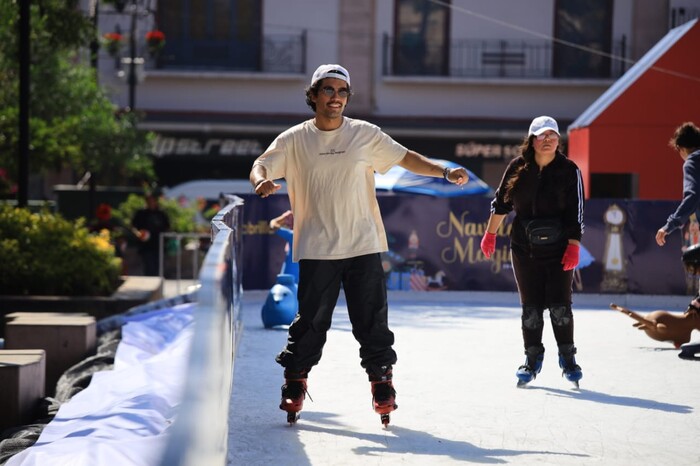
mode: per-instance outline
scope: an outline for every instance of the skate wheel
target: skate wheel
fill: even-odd
[[[385,428],[388,427],[388,426],[390,422],[390,415],[388,414],[383,414],[379,417],[381,417],[381,421],[383,425]]]
[[[295,424],[299,418],[300,417],[300,413],[298,412],[288,412],[287,415],[287,422],[291,425]]]

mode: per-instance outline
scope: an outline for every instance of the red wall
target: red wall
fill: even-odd
[[[590,169],[589,164],[590,160],[589,153],[590,129],[587,127],[570,130],[568,134],[568,148],[567,153],[568,157],[576,163],[581,170],[586,198],[590,197]]]
[[[677,126],[686,121],[693,121],[700,126],[700,62],[697,58],[700,41],[700,21],[670,49],[651,68],[647,70],[587,128],[574,129],[569,135],[569,155],[582,169],[587,194],[590,173],[639,173],[639,200],[678,200],[682,192],[682,161],[675,151],[668,147],[668,142]],[[661,70],[667,70],[686,76],[678,76]]]

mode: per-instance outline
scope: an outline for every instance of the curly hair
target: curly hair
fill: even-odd
[[[318,96],[318,93],[325,78],[318,81],[314,84],[306,87],[305,90],[305,97],[306,103],[315,113],[316,109],[316,105],[313,101],[311,97],[314,96]],[[350,85],[348,83],[347,87],[349,94],[347,98],[347,103],[349,103],[352,95],[352,90]]]
[[[675,149],[681,148],[692,149],[700,148],[700,129],[692,122],[683,122],[675,131],[673,136],[669,142],[669,146]]]

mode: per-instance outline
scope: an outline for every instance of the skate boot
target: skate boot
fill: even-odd
[[[380,416],[382,424],[386,427],[390,421],[390,413],[399,407],[395,402],[396,391],[393,386],[392,379],[392,366],[383,366],[376,368],[368,368],[367,371],[371,385],[373,408]]]
[[[525,363],[518,368],[516,375],[518,379],[517,386],[520,387],[524,387],[537,377],[542,368],[544,353],[544,346],[530,346],[525,350],[526,358]]]
[[[295,423],[299,419],[305,398],[308,394],[307,389],[307,382],[306,373],[302,373],[290,374],[285,371],[285,383],[281,388],[282,394],[281,398],[280,409],[287,412],[287,421],[290,425]]]
[[[698,355],[700,352],[700,344],[688,344],[680,346],[680,352],[678,355],[679,358],[687,360],[700,360],[700,356]]]
[[[567,344],[563,345],[559,345],[559,366],[563,370],[562,375],[569,381],[573,383],[576,388],[579,388],[579,381],[582,377],[582,368],[576,363],[575,356],[577,351],[573,344]]]

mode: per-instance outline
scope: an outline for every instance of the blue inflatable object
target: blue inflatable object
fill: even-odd
[[[443,179],[442,177],[438,178],[416,174],[400,166],[396,165],[384,174],[375,173],[375,186],[377,190],[417,194],[445,198],[479,195],[493,195],[493,189],[470,170],[466,169],[470,180],[462,186],[458,186]],[[445,167],[452,168],[464,168],[456,162],[439,159],[431,159]]]
[[[294,276],[290,274],[278,274],[276,283],[270,290],[263,306],[261,314],[264,327],[269,328],[278,326],[291,324],[298,310],[297,291],[297,287]]]
[[[580,243],[580,253],[579,264],[575,268],[578,269],[584,268],[592,264],[595,260],[594,256]]]

